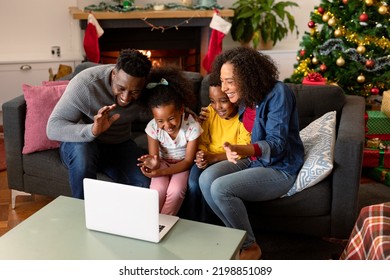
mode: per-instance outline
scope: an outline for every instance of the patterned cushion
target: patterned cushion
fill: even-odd
[[[333,168],[333,163],[335,139],[336,111],[332,111],[325,114],[311,123],[299,132],[304,146],[305,154],[305,161],[293,186],[287,194],[287,196],[290,196],[316,184],[328,176],[331,172]]]

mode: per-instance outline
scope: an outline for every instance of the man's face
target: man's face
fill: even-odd
[[[115,97],[117,105],[123,107],[127,106],[133,102],[138,99],[144,87],[146,78],[142,77],[134,77],[128,74],[122,70],[118,70],[114,68],[111,75],[111,87]]]

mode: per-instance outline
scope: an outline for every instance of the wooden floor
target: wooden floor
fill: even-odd
[[[8,188],[7,175],[7,171],[1,171],[0,174],[0,236],[1,236],[8,231],[33,214],[54,199],[49,197],[39,195],[29,196],[18,196],[16,200],[16,205],[15,209],[12,209],[11,204],[11,192]]]

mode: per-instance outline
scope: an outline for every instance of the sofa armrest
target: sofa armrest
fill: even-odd
[[[24,144],[25,116],[26,118],[26,104],[23,94],[17,97],[4,103],[2,107],[3,113],[3,122],[5,146],[6,152],[7,170],[8,184],[10,188],[22,191],[24,190],[23,175],[23,158],[22,151]]]
[[[364,134],[365,130],[364,116],[365,108],[365,102],[363,97],[347,95],[345,101],[340,119],[334,151],[334,164],[332,190],[332,210],[331,217],[332,229],[331,236],[342,238],[348,238],[356,220],[358,208],[358,193],[360,184],[362,164],[363,152],[365,138]]]

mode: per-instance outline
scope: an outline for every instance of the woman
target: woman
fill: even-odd
[[[216,59],[213,65],[213,75],[220,75],[222,91],[226,93],[230,101],[239,105],[239,116],[246,129],[251,132],[251,144],[245,145],[234,145],[228,142],[224,143],[227,160],[219,162],[209,167],[200,175],[199,182],[204,198],[212,209],[224,223],[228,227],[246,230],[248,235],[241,248],[240,259],[259,259],[261,255],[261,249],[257,243],[245,208],[244,201],[265,201],[278,198],[287,193],[293,185],[297,175],[304,161],[304,151],[302,142],[299,136],[298,116],[295,97],[286,85],[278,80],[278,71],[272,60],[267,56],[251,48],[243,47],[236,47],[220,54]],[[247,156],[243,158],[238,155]]]

